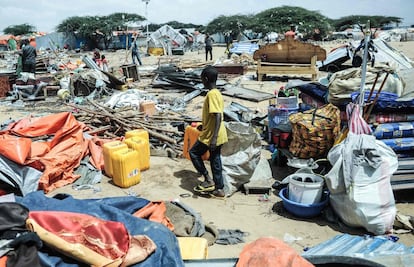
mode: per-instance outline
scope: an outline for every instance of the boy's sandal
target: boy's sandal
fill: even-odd
[[[225,194],[218,191],[219,190],[215,190],[211,192],[210,191],[209,195],[211,198],[224,199],[226,198],[226,195]]]
[[[195,187],[194,186],[194,191],[199,192],[209,192],[214,191],[215,187],[215,185],[208,185],[208,184],[204,182],[200,184]]]

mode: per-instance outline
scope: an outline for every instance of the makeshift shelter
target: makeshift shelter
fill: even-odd
[[[18,39],[13,35],[7,34],[9,35],[0,35],[0,51],[5,51],[9,50],[9,40],[12,39]]]
[[[8,44],[8,40],[14,37],[13,35],[8,34],[6,35],[0,35],[0,45],[6,45]]]
[[[54,33],[49,33],[45,35],[36,37],[36,41],[37,49],[48,49],[55,50],[64,48],[67,44],[70,48],[75,48],[76,46],[76,39],[74,35],[60,32],[52,32]]]
[[[398,51],[389,45],[381,38],[371,39],[374,51],[370,53],[370,57],[367,59],[372,61],[374,58],[374,64],[379,63],[387,63],[397,70],[402,70],[409,69],[413,68],[413,62],[402,53]],[[327,56],[325,60],[321,60],[317,61],[317,67],[321,70],[326,70],[331,72],[335,72],[340,70],[344,67],[342,64],[356,57],[361,57],[357,52],[360,42],[358,41],[353,41],[346,45],[343,45],[330,51]],[[353,62],[352,66],[357,67],[361,67],[354,62]],[[362,63],[362,60],[357,61]]]

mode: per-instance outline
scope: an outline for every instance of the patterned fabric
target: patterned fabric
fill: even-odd
[[[414,121],[414,114],[396,113],[378,113],[374,114],[371,114],[368,120],[368,123],[384,123],[397,122],[401,122]]]
[[[340,112],[338,108],[331,104],[325,106],[318,109],[312,109],[301,113],[301,112],[288,116],[292,126],[292,141],[290,145],[289,150],[293,155],[299,158],[318,158],[325,157],[333,145],[335,140],[339,133],[340,129]]]
[[[346,106],[346,110],[348,119],[348,127],[349,131],[355,134],[371,134],[372,131],[370,127],[363,118],[361,112],[360,106],[357,104],[351,102]]]
[[[388,139],[393,138],[410,137],[414,137],[414,121],[410,122],[390,123],[386,123],[378,125],[375,129],[373,133],[374,136],[378,139]]]
[[[119,222],[103,220],[89,215],[79,213],[52,211],[34,211],[29,213],[29,218],[26,223],[29,229],[37,233],[44,243],[53,248],[58,250],[67,255],[82,262],[95,266],[118,266],[122,263],[129,265],[145,260],[155,249],[156,247],[152,240],[145,236],[131,237],[123,223]]]
[[[414,150],[414,138],[410,137],[406,137],[408,138],[399,138],[387,139],[383,139],[379,140],[386,144],[386,145],[390,147],[396,152],[410,152]]]

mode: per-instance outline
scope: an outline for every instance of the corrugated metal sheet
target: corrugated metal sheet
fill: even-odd
[[[370,259],[376,262],[382,263],[386,263],[385,266],[414,266],[413,260],[414,258],[414,247],[408,247],[403,244],[396,242],[385,236],[357,236],[346,234],[342,234],[306,250],[302,255],[303,257],[323,255],[356,257],[361,258]]]
[[[354,256],[359,256],[364,257],[368,256],[391,255],[414,254],[414,247],[408,247],[400,243],[392,241],[386,237],[380,236],[357,236],[345,234],[335,236],[335,237],[320,244],[310,248],[301,255],[331,255]]]

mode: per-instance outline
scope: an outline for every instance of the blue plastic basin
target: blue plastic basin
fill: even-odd
[[[279,196],[283,201],[283,205],[285,209],[294,215],[298,217],[307,218],[314,217],[320,214],[327,204],[329,200],[329,193],[328,191],[324,191],[322,195],[321,201],[319,203],[311,204],[306,204],[295,202],[291,200],[288,199],[288,188],[286,187],[279,191]]]

